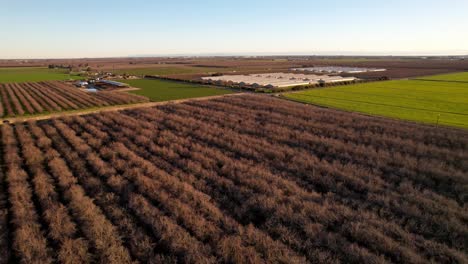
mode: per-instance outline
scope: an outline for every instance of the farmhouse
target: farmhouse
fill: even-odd
[[[304,85],[328,83],[345,82],[355,81],[356,77],[346,77],[336,76],[320,75],[304,74],[282,73],[268,73],[264,74],[236,75],[213,76],[201,78],[208,81],[218,84],[223,84],[231,82],[244,86],[248,85],[256,88],[261,87],[272,88],[276,88],[296,86]]]

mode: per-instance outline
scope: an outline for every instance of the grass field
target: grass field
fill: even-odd
[[[463,80],[467,80],[468,73],[462,73],[460,74],[455,74],[432,76],[426,80],[406,80],[398,81],[378,82],[348,86],[343,86],[310,90],[295,93],[285,94],[287,98],[307,103],[376,115],[433,124],[439,123],[445,125],[468,128],[468,82],[464,84]]]
[[[43,67],[19,67],[17,68],[0,68],[0,83],[21,82],[31,82],[48,81],[57,80],[78,79],[79,77],[74,75],[70,75],[64,70],[58,70],[50,69]]]
[[[136,94],[145,96],[156,102],[163,101],[182,99],[218,95],[227,94],[232,92],[228,90],[194,84],[190,84],[186,83],[170,81],[158,80],[141,79],[139,80],[124,80],[133,87],[140,88],[142,90],[130,91]]]
[[[455,73],[438,75],[415,78],[418,80],[426,80],[439,81],[458,82],[464,82],[468,83],[468,72],[462,72],[460,73]]]

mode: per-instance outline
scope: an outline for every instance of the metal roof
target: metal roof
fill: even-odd
[[[103,83],[116,86],[121,87],[125,87],[129,86],[127,84],[115,81],[107,80],[100,80],[99,83]]]
[[[330,76],[326,75],[315,75],[309,74],[277,73],[268,73],[266,74],[236,75],[213,76],[209,77],[203,77],[202,80],[209,80],[219,82],[219,81],[226,82],[232,82],[237,83],[241,85],[254,85],[282,87],[294,86],[312,84],[317,84],[321,80],[328,82],[337,82],[352,81],[357,79],[353,77]]]
[[[386,69],[371,68],[357,67],[334,66],[333,66],[325,66],[321,67],[314,67],[298,68],[294,68],[291,70],[296,71],[308,72],[325,73],[358,73],[371,72],[375,72],[386,71]]]

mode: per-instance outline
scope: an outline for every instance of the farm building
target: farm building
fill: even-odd
[[[213,76],[201,78],[206,81],[212,81],[213,83],[220,84],[231,82],[244,86],[248,85],[256,88],[261,87],[272,88],[276,87],[276,88],[296,86],[305,85],[325,83],[347,82],[356,80],[356,77],[344,77],[338,76],[297,74],[289,73],[268,73],[264,74],[236,75]]]
[[[126,88],[130,86],[127,84],[115,81],[107,80],[99,80],[94,83],[95,88],[96,87],[101,89],[105,89],[114,88],[112,89],[121,88]]]
[[[89,92],[94,92],[92,93],[98,92],[98,90],[94,88],[88,88],[84,91]]]
[[[386,71],[386,69],[371,68],[351,67],[332,66],[329,66],[325,67],[317,67],[299,68],[295,68],[291,69],[292,71],[303,72],[325,73],[332,74],[346,73],[351,74],[370,72],[379,72]]]
[[[88,82],[84,81],[78,81],[74,83],[75,86],[80,88],[88,86]]]

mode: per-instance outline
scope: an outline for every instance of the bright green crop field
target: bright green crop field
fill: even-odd
[[[463,72],[459,73],[455,73],[438,75],[422,77],[416,78],[416,80],[424,80],[439,81],[460,82],[464,82],[468,83],[468,72]]]
[[[181,99],[201,97],[219,95],[227,94],[233,92],[229,90],[195,84],[191,84],[187,83],[171,81],[162,80],[142,79],[137,80],[122,80],[123,82],[128,83],[131,87],[141,88],[140,90],[130,91],[135,94],[142,95],[148,97],[152,101],[156,102]]]
[[[19,67],[15,68],[0,68],[0,83],[19,82],[33,82],[55,80],[59,80],[78,79],[81,77],[74,75],[70,75],[64,70],[49,69],[44,67]]]
[[[426,123],[468,128],[468,73],[454,74],[424,77],[424,80],[406,80],[379,82],[308,90],[294,93],[284,94],[287,98],[303,102],[329,107],[375,115],[395,118]]]

